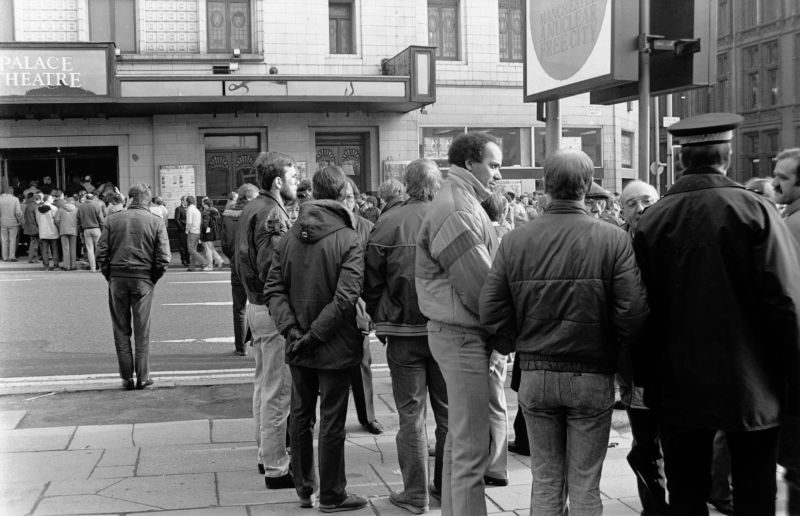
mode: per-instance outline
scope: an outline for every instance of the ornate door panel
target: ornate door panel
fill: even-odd
[[[254,164],[258,153],[254,151],[240,151],[206,151],[206,195],[215,201],[215,205],[224,205],[230,192],[237,189],[244,183],[248,182],[260,187],[257,181]]]
[[[364,190],[366,185],[364,141],[360,138],[356,141],[332,141],[325,143],[323,139],[317,139],[316,154],[315,158],[317,171],[328,165],[337,165],[341,167],[350,179],[354,181],[360,190]],[[352,134],[348,139],[352,140]]]

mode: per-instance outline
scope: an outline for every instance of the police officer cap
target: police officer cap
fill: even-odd
[[[733,138],[733,132],[743,121],[743,117],[737,114],[729,113],[708,113],[681,120],[668,128],[669,132],[677,139],[677,143],[682,146],[707,145],[730,142]]]
[[[608,200],[611,196],[610,192],[606,190],[596,183],[592,181],[590,188],[588,192],[585,196],[585,198],[590,198],[603,199]]]

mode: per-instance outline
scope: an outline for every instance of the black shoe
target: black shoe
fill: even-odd
[[[340,512],[361,509],[367,505],[367,500],[359,496],[352,494],[347,494],[347,497],[341,502],[335,505],[329,504],[320,504],[320,512],[327,513]]]
[[[235,355],[240,356],[247,356],[247,354],[246,350],[235,350],[234,353]]]
[[[155,381],[149,378],[148,379],[142,382],[137,382],[136,387],[136,389],[140,390],[144,389],[149,386],[153,385],[154,382]]]
[[[508,479],[502,479],[484,475],[484,481],[486,485],[501,486],[507,486],[508,484]]]
[[[717,511],[723,514],[728,515],[734,515],[734,508],[731,500],[715,500],[707,499],[707,503],[711,504]]]
[[[129,391],[134,389],[134,381],[131,377],[131,379],[123,380],[122,383],[124,389]]]
[[[263,475],[265,473],[265,469],[263,464],[261,463],[257,463],[257,466],[259,473]]]
[[[441,501],[441,490],[436,488],[434,483],[432,482],[431,482],[428,487],[429,494],[430,496],[438,501]]]
[[[313,508],[314,506],[314,500],[312,496],[304,497],[305,496],[300,496],[300,502],[299,504],[300,508]]]
[[[435,457],[435,455],[436,451],[435,446],[429,446],[428,449],[428,456],[431,457]]]
[[[374,421],[361,425],[363,429],[373,434],[382,434],[384,430],[381,424],[375,420]]]
[[[267,489],[282,489],[295,488],[294,481],[291,472],[279,477],[265,477],[265,482]]]
[[[625,404],[621,401],[623,400],[616,400],[613,406],[613,409],[616,410],[625,410]]]
[[[514,443],[509,443],[508,446],[508,451],[519,455],[530,456],[530,452],[529,448],[525,448],[521,447]]]

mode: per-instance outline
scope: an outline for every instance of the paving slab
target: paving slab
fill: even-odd
[[[20,421],[23,419],[27,412],[26,410],[8,410],[6,411],[0,411],[0,430],[10,430],[16,428]]]
[[[78,427],[68,449],[86,449],[97,448],[102,449],[129,448],[133,447],[133,424],[121,424],[119,425],[87,425]]]
[[[636,482],[636,477],[632,474],[625,476],[610,477],[602,476],[599,487],[601,492],[609,498],[613,499],[634,497],[638,496],[638,490]]]
[[[113,479],[120,479],[134,476],[135,470],[135,465],[124,465],[122,466],[96,467],[91,476],[92,479],[104,479],[108,478]]]
[[[158,447],[142,448],[138,460],[137,475],[142,476],[188,473],[208,473],[228,471],[252,471],[255,466],[257,453],[255,446],[239,446],[235,444],[195,444],[186,446]]]
[[[617,500],[603,500],[603,512],[604,516],[632,516],[637,515],[640,513]]]
[[[88,478],[101,456],[102,450],[79,450],[72,451],[24,452],[20,453],[0,454],[0,484],[12,482],[43,482],[68,479],[73,480],[84,480]]]
[[[35,510],[33,516],[77,515],[107,513],[115,513],[145,511],[152,511],[159,508],[105,497],[97,495],[70,495],[65,496],[46,497],[41,500]]]
[[[244,507],[218,507],[216,508],[194,509],[167,511],[159,511],[157,516],[247,516],[247,509]],[[133,514],[140,514],[138,513],[130,513]]]
[[[524,509],[530,507],[530,496],[531,490],[530,483],[518,485],[511,485],[504,487],[491,487],[486,489],[486,495],[501,511],[513,511],[519,509]]]
[[[211,420],[211,443],[236,442],[255,442],[254,425],[252,418],[244,419],[223,419]]]
[[[0,452],[31,452],[44,451],[65,450],[76,429],[73,425],[66,427],[32,428],[27,429],[5,430],[0,430]]]
[[[104,489],[122,480],[120,479],[109,478],[101,479],[93,479],[84,480],[58,480],[50,482],[45,493],[46,497],[57,496],[75,495],[88,494],[97,494]]]
[[[264,477],[253,467],[252,470],[245,471],[223,472],[217,473],[217,488],[219,495],[219,502],[221,506],[240,505],[253,505],[271,503],[281,503],[296,502],[298,498],[295,489],[268,490],[265,485]]]
[[[210,443],[210,427],[209,420],[190,420],[186,421],[135,424],[133,433],[134,445],[139,447],[154,446],[197,444],[205,444]]]
[[[292,503],[282,503],[255,505],[249,507],[251,516],[307,516],[319,513],[318,508],[318,502],[315,506],[317,510],[312,510],[300,508],[297,501]],[[369,504],[365,508],[355,511],[348,511],[346,514],[354,516],[376,516]]]
[[[33,509],[42,493],[46,487],[46,483],[13,483],[0,485],[0,514],[7,516],[25,515],[30,513]]]
[[[99,494],[106,497],[164,509],[204,508],[218,505],[216,494],[214,474],[209,473],[203,474],[171,475],[126,478],[102,490]]]
[[[136,464],[140,450],[140,448],[114,448],[110,449],[106,449],[103,454],[98,466],[106,467],[115,466],[127,466]]]

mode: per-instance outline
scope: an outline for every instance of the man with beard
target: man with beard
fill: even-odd
[[[246,309],[247,324],[252,333],[255,362],[253,409],[256,442],[258,446],[258,469],[264,472],[266,485],[268,489],[294,488],[286,445],[286,425],[290,407],[291,379],[289,368],[284,359],[285,342],[272,320],[264,292],[264,285],[272,260],[274,249],[291,224],[283,202],[296,199],[297,171],[293,162],[287,158],[281,157],[270,161],[267,153],[261,153],[254,164],[263,190],[243,208],[236,232],[236,266],[249,302]]]

